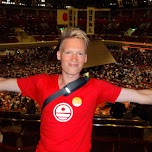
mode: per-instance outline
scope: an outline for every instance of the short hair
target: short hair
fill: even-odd
[[[82,30],[78,28],[72,28],[68,29],[66,28],[63,32],[60,39],[60,45],[59,49],[61,49],[62,45],[62,42],[66,39],[71,38],[75,38],[82,39],[84,42],[86,47],[86,51],[90,40],[89,39],[86,33]]]

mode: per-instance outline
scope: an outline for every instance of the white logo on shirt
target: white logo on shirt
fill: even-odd
[[[61,103],[57,104],[54,108],[53,113],[56,120],[60,122],[66,122],[70,120],[72,118],[73,114],[73,110],[71,106],[69,104],[65,103]]]

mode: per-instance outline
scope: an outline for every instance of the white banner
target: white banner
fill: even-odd
[[[78,9],[74,9],[74,27],[77,27],[78,25]]]
[[[94,35],[94,28],[95,14],[95,8],[93,7],[87,7],[87,32],[86,30],[87,35]]]
[[[134,6],[138,6],[138,4],[137,0],[132,0],[132,5]]]
[[[68,24],[68,28],[73,28],[74,26],[74,8],[68,8],[68,13],[69,17]]]
[[[152,0],[148,0],[148,5],[152,5]]]
[[[123,3],[122,0],[117,0],[119,7],[119,8],[123,7]]]

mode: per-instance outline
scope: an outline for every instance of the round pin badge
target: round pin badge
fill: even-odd
[[[78,107],[82,105],[82,99],[79,97],[74,97],[72,100],[72,104],[76,107]]]

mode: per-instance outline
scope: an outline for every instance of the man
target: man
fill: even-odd
[[[111,84],[105,81],[91,78],[86,84],[68,96],[61,96],[50,103],[45,107],[41,115],[40,140],[36,148],[36,152],[89,152],[91,148],[92,122],[94,115],[96,107],[99,104],[107,101],[112,103],[117,102],[127,102],[125,101],[135,102],[141,104],[152,104],[152,90],[136,90],[118,87]],[[62,88],[69,83],[79,78],[80,76],[80,72],[82,69],[85,62],[87,62],[87,48],[89,40],[85,32],[77,28],[66,30],[62,33],[59,50],[57,53],[57,59],[61,61],[62,73],[61,75],[51,75],[43,74],[27,77],[29,78],[13,78],[9,79],[1,78],[0,81],[0,91],[12,91],[21,92],[23,96],[27,96],[38,102],[42,108],[44,100],[51,94]]]

